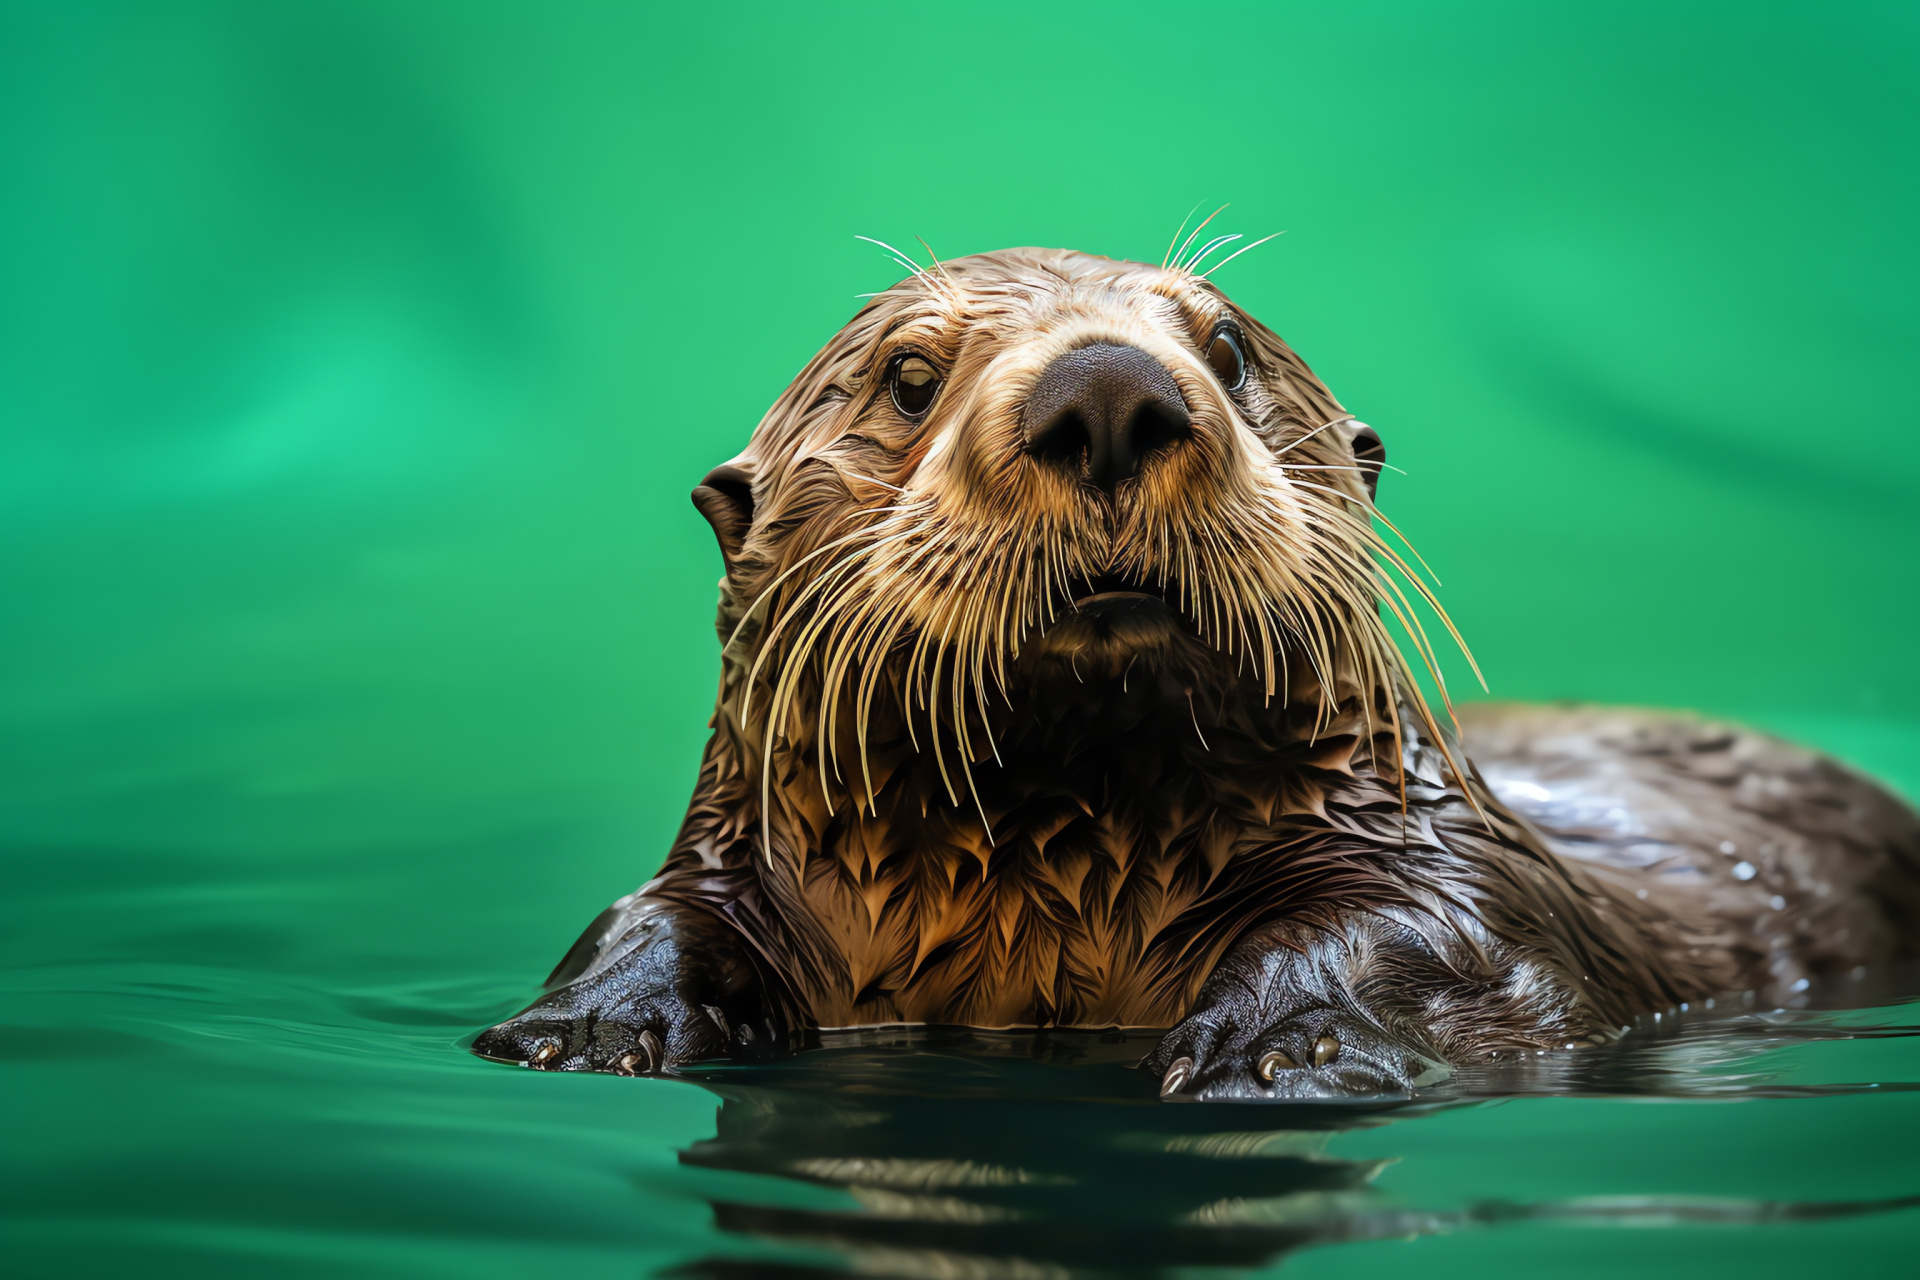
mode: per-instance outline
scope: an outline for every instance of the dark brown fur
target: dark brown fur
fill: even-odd
[[[713,733],[686,821],[660,875],[601,919],[555,974],[558,992],[482,1041],[482,1053],[547,1066],[656,1067],[735,1043],[742,1016],[772,1032],[900,1021],[1009,1026],[1175,1026],[1157,1067],[1187,1044],[1237,1044],[1304,1023],[1298,1007],[1340,1006],[1419,1058],[1447,1060],[1603,1038],[1640,1013],[1913,952],[1920,844],[1911,812],[1833,764],[1757,736],[1649,714],[1475,710],[1463,741],[1495,783],[1477,776],[1380,633],[1373,609],[1412,607],[1355,557],[1372,506],[1350,443],[1350,417],[1288,347],[1189,271],[1023,249],[931,268],[872,301],[797,378],[737,458],[696,495],[727,553],[718,623],[724,659]],[[1108,502],[1033,470],[1007,424],[1044,354],[1110,332],[1163,349],[1198,408],[1196,445],[1155,462]],[[758,974],[758,1014],[706,1009],[721,1035],[666,1014],[633,1015],[635,978],[609,978],[666,919],[725,921]],[[1224,315],[1246,334],[1255,382],[1231,398],[1178,357]],[[894,413],[880,382],[889,354],[912,346],[945,370],[943,398],[923,424]],[[1064,583],[1118,570],[1163,584],[1170,606],[1121,599],[1077,607]],[[1282,509],[1264,535],[1232,544],[1254,507]],[[738,963],[713,998],[724,1004],[752,985]],[[1262,586],[1224,580],[1264,557]],[[1760,871],[1738,881],[1725,839]]]

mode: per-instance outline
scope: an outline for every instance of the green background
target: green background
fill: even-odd
[[[831,6],[341,3],[0,4],[0,838],[5,844],[10,1222],[22,1258],[194,1270],[268,1260],[410,1273],[524,1262],[511,1248],[601,1250],[624,1275],[693,1247],[642,1204],[619,1230],[563,1194],[599,1157],[605,1107],[619,1107],[622,1157],[661,1165],[711,1118],[692,1087],[523,1078],[459,1058],[453,1038],[518,1000],[597,909],[651,872],[683,810],[713,693],[715,549],[685,496],[868,292],[898,274],[858,233],[951,255],[1027,243],[1154,259],[1193,203],[1230,201],[1229,230],[1286,233],[1216,279],[1291,342],[1391,450],[1382,504],[1427,556],[1498,697],[1587,698],[1706,708],[1791,732],[1920,789],[1916,565],[1920,25],[1912,5],[1490,4]],[[1469,1144],[1438,1186],[1498,1163]]]

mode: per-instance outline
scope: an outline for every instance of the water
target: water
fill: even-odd
[[[833,1036],[815,1060],[772,1069],[704,1071],[700,1078],[722,1098],[714,1136],[681,1152],[692,1168],[762,1174],[759,1185],[701,1188],[728,1245],[675,1270],[678,1275],[734,1275],[746,1241],[813,1243],[864,1274],[1159,1275],[1201,1268],[1258,1269],[1301,1249],[1534,1227],[1689,1228],[1850,1222],[1920,1208],[1920,1194],[1797,1199],[1723,1177],[1712,1190],[1664,1191],[1651,1170],[1624,1186],[1561,1167],[1609,1159],[1611,1149],[1568,1151],[1561,1161],[1461,1178],[1463,1154],[1481,1154],[1511,1116],[1488,1122],[1487,1103],[1598,1098],[1830,1100],[1865,1092],[1907,1092],[1919,1085],[1783,1083],[1758,1054],[1811,1042],[1912,1038],[1920,1027],[1878,1021],[1898,1008],[1847,1018],[1781,1014],[1691,1019],[1620,1045],[1527,1072],[1469,1078],[1416,1103],[1186,1105],[1152,1103],[1134,1066],[1153,1037],[1109,1035],[1008,1036],[963,1031]],[[1659,1142],[1660,1113],[1639,1107],[1606,1125],[1632,1142]],[[1414,1126],[1452,1130],[1451,1150],[1404,1169],[1399,1153],[1426,1145]],[[795,1186],[840,1192],[837,1201],[795,1201]],[[1350,1265],[1362,1260],[1326,1257],[1312,1265]]]
[[[1552,1273],[1807,1275],[1844,1258],[1857,1274],[1905,1274],[1920,1230],[1920,1008],[1920,975],[1895,971],[1810,992],[1809,1007],[1776,1012],[1732,1006],[1645,1022],[1617,1046],[1462,1076],[1419,1101],[1275,1106],[1157,1102],[1152,1081],[1131,1068],[1150,1043],[1141,1036],[878,1031],[829,1037],[819,1050],[776,1065],[692,1069],[684,1082],[535,1073],[471,1059],[462,1042],[523,996],[527,970],[431,954],[450,934],[420,913],[446,860],[308,859],[265,875],[214,861],[67,852],[26,867],[0,907],[0,924],[35,962],[8,971],[0,1064],[6,1087],[5,1246],[12,1274],[472,1276],[591,1271],[597,1274],[1003,1276],[1248,1274],[1284,1266],[1321,1275],[1413,1268],[1436,1276],[1530,1266]]]

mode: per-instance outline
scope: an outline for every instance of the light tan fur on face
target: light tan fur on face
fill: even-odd
[[[764,779],[782,747],[814,757],[829,803],[839,781],[842,714],[847,711],[861,772],[853,791],[871,809],[876,797],[866,749],[873,699],[892,659],[905,657],[905,726],[932,753],[954,802],[973,789],[973,765],[992,750],[991,701],[1011,702],[1008,672],[1036,636],[1056,624],[1074,584],[1110,572],[1160,585],[1198,636],[1254,676],[1265,699],[1287,694],[1290,661],[1310,664],[1329,714],[1337,671],[1350,667],[1368,688],[1389,688],[1405,674],[1377,613],[1382,602],[1426,644],[1407,594],[1373,557],[1405,571],[1407,565],[1372,529],[1365,492],[1339,426],[1348,416],[1279,340],[1188,273],[1063,253],[1015,251],[964,260],[902,283],[862,313],[773,409],[741,460],[774,510],[749,542],[722,618],[748,616],[729,639],[757,648],[734,707],[739,727],[759,742]],[[1135,346],[1173,373],[1193,415],[1191,442],[1154,458],[1109,500],[1026,450],[1020,417],[1029,389],[1055,357],[1099,341]],[[897,353],[921,352],[948,373],[944,390],[923,423],[904,422],[887,401],[878,376]],[[1248,338],[1253,376],[1236,404],[1199,353],[1216,322],[1233,318]],[[810,701],[811,727],[795,711]]]

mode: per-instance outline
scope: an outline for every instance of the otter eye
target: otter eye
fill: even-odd
[[[895,358],[889,367],[888,380],[894,404],[902,414],[910,418],[918,418],[928,411],[942,382],[933,365],[920,355],[906,354]]]
[[[1208,362],[1224,386],[1230,391],[1238,391],[1243,384],[1246,376],[1246,364],[1243,351],[1237,335],[1230,329],[1222,328],[1216,332],[1209,344],[1206,353]]]

